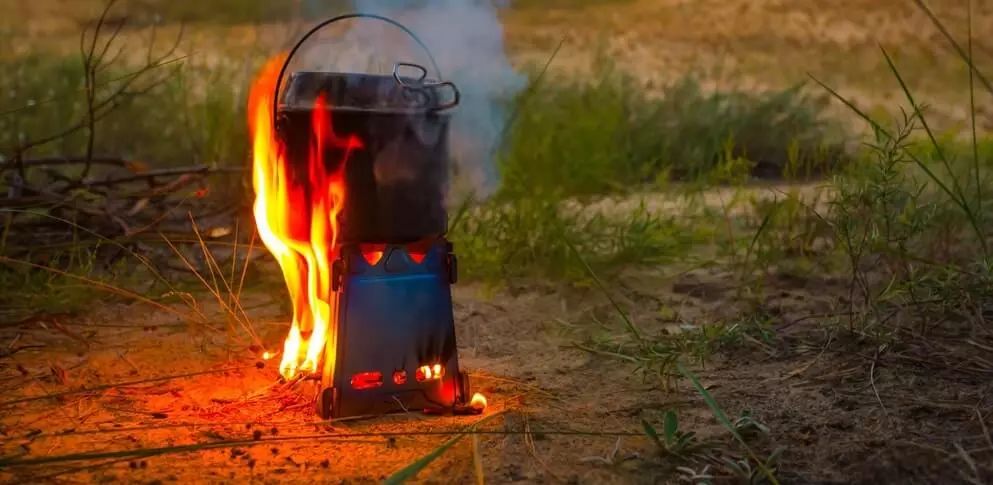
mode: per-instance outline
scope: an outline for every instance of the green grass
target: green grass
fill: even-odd
[[[755,228],[747,234],[746,254],[755,257],[743,271],[741,285],[761,285],[761,267],[814,256],[828,274],[850,274],[848,316],[838,322],[858,344],[874,347],[877,359],[888,346],[900,346],[902,356],[914,355],[921,362],[931,362],[928,372],[961,372],[961,367],[980,365],[951,335],[984,333],[985,319],[981,309],[990,303],[990,257],[987,237],[992,228],[988,217],[991,157],[988,140],[976,132],[975,105],[968,106],[972,115],[971,134],[965,142],[935,134],[921,103],[909,89],[898,67],[883,49],[895,82],[902,88],[911,110],[893,122],[871,117],[826,84],[821,86],[872,126],[875,137],[854,160],[832,176],[830,185],[835,194],[826,210],[816,209],[788,193],[781,203],[753,204]],[[656,371],[669,378],[677,370],[704,399],[718,421],[744,449],[741,460],[725,459],[718,467],[741,483],[779,483],[774,475],[781,456],[781,448],[764,460],[755,454],[715,400],[683,362],[701,363],[711,352],[722,347],[737,326],[711,326],[715,331],[646,338],[641,332],[631,332],[625,346],[612,337],[608,345],[595,345],[590,351],[627,361],[646,371]],[[663,434],[646,422],[645,432],[667,456],[693,442],[692,434],[680,431],[674,414],[668,412]],[[937,19],[935,23],[975,75],[970,77],[970,99],[974,104],[977,94],[993,94],[993,87],[971,62],[971,54],[944,31]],[[701,483],[711,483],[712,475],[686,467],[679,468]],[[819,236],[830,243],[817,254],[808,245]],[[760,250],[778,245],[802,249],[792,254]],[[823,329],[833,335],[839,330],[826,319]],[[981,471],[973,470],[977,483]]]
[[[202,164],[238,165],[247,162],[248,145],[243,101],[248,80],[230,84],[229,77],[236,69],[214,70],[194,65],[179,57],[169,57],[136,78],[136,69],[109,62],[95,80],[95,130],[93,153],[97,155],[112,155],[148,163],[156,168]],[[0,79],[0,90],[6,98],[0,116],[0,154],[10,160],[19,152],[27,158],[66,155],[76,156],[85,154],[90,136],[86,125],[89,115],[84,71],[79,56],[61,57],[31,56],[9,60],[0,60],[0,68],[15,74]],[[57,135],[79,127],[65,136]]]
[[[534,96],[517,120],[510,135],[511,144],[501,165],[508,183],[500,189],[510,199],[532,191],[551,192],[559,196],[593,194],[637,190],[667,180],[697,181],[711,174],[729,156],[746,158],[756,176],[782,178],[787,167],[794,171],[793,178],[827,173],[848,160],[842,143],[847,142],[843,128],[825,116],[827,104],[823,97],[812,97],[798,86],[785,91],[761,93],[703,91],[698,80],[689,76],[661,89],[658,97],[649,97],[632,78],[617,72],[607,63],[601,63],[600,71],[588,79],[558,82]]]
[[[650,212],[643,207],[633,213],[619,215],[586,210],[581,207],[569,207],[554,198],[522,197],[505,203],[497,202],[486,204],[472,211],[467,220],[452,231],[451,237],[458,246],[463,274],[472,279],[501,283],[508,283],[523,277],[531,281],[554,280],[590,284],[589,276],[568,245],[566,238],[587,256],[589,264],[598,271],[608,271],[634,264],[662,264],[676,260],[686,255],[694,244],[702,241],[705,236],[670,216]]]
[[[656,213],[643,209],[627,214],[598,214],[566,201],[568,197],[630,192],[664,185],[669,179],[700,180],[732,154],[766,153],[765,160],[781,169],[791,156],[807,162],[816,158],[833,134],[822,128],[822,102],[805,98],[797,91],[756,95],[741,93],[704,93],[691,77],[673,85],[662,98],[650,98],[605,65],[602,81],[589,85],[557,83],[543,86],[526,107],[518,100],[519,114],[499,163],[505,182],[496,198],[471,211],[469,220],[455,228],[451,236],[459,246],[465,277],[499,284],[521,278],[550,278],[588,284],[589,279],[556,229],[562,226],[596,271],[610,272],[630,265],[666,263],[685,256],[693,245],[714,236],[709,227],[691,228],[675,215]],[[0,79],[0,91],[9,98],[0,121],[0,152],[10,160],[19,153],[28,158],[60,155],[83,156],[89,148],[87,86],[93,86],[94,103],[115,99],[106,109],[98,110],[92,136],[94,155],[117,155],[158,168],[199,164],[248,167],[244,105],[248,76],[260,59],[208,68],[184,58],[166,57],[136,78],[134,69],[108,58],[89,85],[79,58],[34,56],[1,60],[3,70],[16,74]],[[38,286],[10,276],[5,284],[31,291]],[[63,137],[52,137],[73,127],[80,128]],[[61,252],[44,257],[65,259]],[[56,284],[45,276],[47,287]]]

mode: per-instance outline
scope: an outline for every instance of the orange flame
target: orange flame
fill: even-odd
[[[479,393],[475,393],[472,397],[470,401],[469,407],[476,409],[481,411],[486,409],[487,405],[487,401],[484,395]]]
[[[318,371],[323,349],[329,344],[333,346],[336,328],[334,295],[331,291],[331,262],[335,257],[338,232],[337,215],[343,204],[345,192],[342,170],[351,152],[363,146],[357,137],[339,138],[333,133],[331,120],[323,99],[318,99],[313,109],[311,141],[308,160],[287,160],[285,148],[276,136],[272,110],[275,85],[280,68],[286,58],[283,54],[267,62],[254,82],[249,95],[249,128],[252,139],[253,169],[253,185],[256,195],[253,212],[261,240],[279,262],[293,307],[293,321],[284,345],[279,371],[284,377],[291,378],[302,372]],[[329,145],[343,150],[344,158],[333,173],[328,173],[324,160],[325,148]],[[305,184],[291,183],[292,164],[306,163],[308,179]],[[327,353],[334,355],[334,347]]]

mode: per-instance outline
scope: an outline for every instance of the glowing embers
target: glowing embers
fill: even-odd
[[[475,393],[472,397],[468,407],[481,411],[480,412],[486,409],[487,405],[486,397],[479,393]]]
[[[433,380],[438,380],[444,377],[445,369],[439,363],[432,366],[422,366],[418,368],[415,374],[415,379],[419,382],[423,382]]]
[[[386,249],[387,244],[360,244],[359,249],[364,259],[369,266],[374,266],[382,260]]]
[[[414,264],[422,264],[436,243],[436,239],[430,238],[404,245],[403,250]],[[387,244],[363,243],[358,246],[359,250],[365,262],[370,266],[377,266],[391,250]]]
[[[405,249],[411,260],[417,264],[421,264],[425,259],[435,243],[435,239],[425,239],[407,245]]]
[[[354,389],[359,390],[373,389],[382,386],[383,382],[383,377],[381,372],[365,372],[363,373],[356,374],[351,377],[351,385]]]
[[[349,381],[353,389],[360,390],[373,389],[383,386],[383,376],[381,372],[376,371],[354,374]],[[432,366],[422,366],[417,369],[415,373],[415,378],[418,383],[441,380],[445,374],[445,369],[441,364],[436,364]],[[392,373],[392,382],[396,385],[405,385],[408,381],[408,373],[404,370],[397,370]]]

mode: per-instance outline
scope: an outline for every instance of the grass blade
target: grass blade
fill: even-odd
[[[941,161],[952,180],[954,193],[948,192],[949,196],[959,201],[959,205],[967,217],[983,250],[984,256],[988,256],[988,250],[985,235],[979,223],[977,214],[967,201],[956,176],[945,153],[933,132],[925,117],[921,112],[920,106],[916,101],[911,91],[896,67],[891,57],[884,48],[880,47],[889,68],[899,84],[905,96],[921,123],[938,157]],[[924,164],[915,157],[915,161],[919,166]],[[928,174],[934,179],[934,175]]]
[[[503,412],[498,412],[477,421],[462,433],[450,439],[431,452],[400,470],[393,474],[384,481],[384,485],[395,485],[403,483],[415,477],[421,471],[446,452],[450,448],[468,434],[472,432],[480,425],[498,416],[503,414]]]
[[[645,435],[649,437],[652,442],[660,449],[664,449],[665,447],[663,442],[658,434],[656,429],[647,421],[643,419],[642,421],[642,425]]]
[[[978,143],[976,119],[975,86],[975,73],[970,68],[969,77],[969,110],[971,126],[971,142],[973,154],[974,182],[976,186],[977,209],[982,215],[983,197],[982,183],[980,175]],[[972,0],[967,1],[967,31],[968,41],[967,45],[968,53],[968,57],[967,62],[972,63],[973,55],[972,10]]]
[[[770,469],[757,456],[750,448],[747,443],[731,422],[722,408],[702,384],[695,374],[686,369],[682,362],[678,362],[677,366],[679,373],[690,381],[692,386],[703,399],[721,425],[739,442],[759,468],[772,485],[779,485],[778,481]]]
[[[993,94],[993,84],[989,80],[978,68],[973,62],[971,54],[966,52],[950,33],[947,29],[944,24],[924,2],[923,0],[914,0],[914,2],[925,14],[942,35],[951,45],[958,55],[967,62],[971,72],[983,85],[990,94]],[[970,10],[970,28],[971,26],[971,8]],[[971,43],[971,34],[970,36],[970,45]]]
[[[964,200],[960,199],[952,189],[928,167],[926,163],[910,151],[904,150],[905,154],[947,195],[951,198],[953,203],[968,216],[976,234],[981,236],[984,232],[978,226],[974,216],[970,216],[972,210]],[[835,90],[815,77],[808,74],[813,80],[835,98],[855,113],[875,130],[890,140],[896,141],[896,137],[876,121]],[[984,254],[988,254],[987,244],[984,237],[979,237]]]
[[[479,441],[478,434],[473,433],[472,438],[473,460],[475,477],[477,485],[485,485],[485,482],[482,464],[482,457],[479,448]]]

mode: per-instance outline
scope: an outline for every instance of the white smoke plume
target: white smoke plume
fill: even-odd
[[[418,63],[428,69],[430,77],[455,83],[461,94],[460,105],[451,111],[451,149],[456,168],[471,184],[477,198],[487,197],[498,187],[499,178],[494,159],[495,151],[509,114],[507,101],[526,85],[526,78],[512,68],[505,46],[503,29],[497,12],[509,3],[501,0],[352,0],[354,12],[381,15],[396,21],[408,28],[424,42],[438,64],[440,75],[433,71],[424,50],[412,39],[396,27],[374,19],[351,19],[310,41],[301,53],[304,66],[294,66],[294,70],[302,68],[349,72],[392,73],[393,64],[398,61]]]

